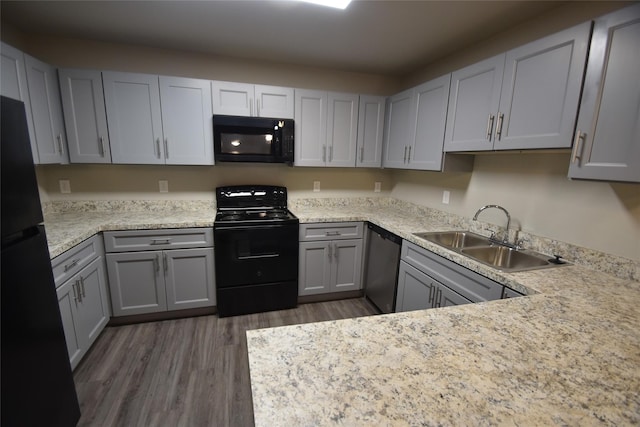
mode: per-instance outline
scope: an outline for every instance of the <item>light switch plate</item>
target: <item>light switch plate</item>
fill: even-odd
[[[320,181],[314,181],[313,184],[313,192],[320,192]]]
[[[450,192],[446,190],[443,191],[442,203],[445,204],[449,204],[450,194]]]
[[[375,182],[374,185],[374,192],[378,193],[381,192],[381,182]]]
[[[160,180],[158,181],[159,185],[159,192],[163,193],[167,193],[169,192],[168,185],[168,181],[166,180]]]
[[[60,192],[64,194],[67,194],[71,193],[70,185],[70,181],[68,180],[59,180]]]

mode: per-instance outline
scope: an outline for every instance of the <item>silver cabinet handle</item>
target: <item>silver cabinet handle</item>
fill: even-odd
[[[160,147],[160,138],[156,138],[156,145],[157,153],[156,155],[159,160],[161,158]]]
[[[333,159],[333,146],[332,144],[329,148],[329,161],[330,163]]]
[[[256,99],[256,104],[257,114],[256,114],[259,118],[260,116],[260,100],[258,99]]]
[[[499,113],[496,127],[496,136],[499,142],[500,139],[501,140],[502,131],[504,115],[503,113]]]
[[[410,163],[411,161],[411,154],[412,146],[409,146],[408,149],[407,163]]]
[[[164,142],[165,158],[169,158],[168,142],[168,138],[165,137]]]
[[[362,163],[364,160],[364,147],[361,147],[360,150],[360,162]]]
[[[493,130],[494,121],[495,117],[493,114],[489,114],[487,125],[486,139],[490,141],[491,141],[491,137]]]
[[[153,245],[157,245],[170,244],[171,238],[152,238],[150,244]]]
[[[332,255],[332,246],[333,245],[329,244],[328,249],[328,257],[329,261],[331,261]]]
[[[155,271],[158,272],[159,272],[159,255],[156,255],[153,260],[154,268]]]
[[[407,159],[407,146],[405,146],[404,149],[403,163],[406,163]]]
[[[104,143],[104,139],[101,135],[99,138],[101,154],[100,153],[101,157],[105,157],[106,153],[105,145]]]
[[[323,145],[323,153],[322,158],[323,160],[321,161],[326,162],[326,145]]]
[[[84,299],[86,296],[84,282],[84,280],[82,276],[80,276],[80,286],[82,298]]]
[[[164,272],[167,273],[168,269],[167,255],[163,251],[163,262]]]
[[[340,236],[341,234],[341,232],[339,231],[326,231],[325,234],[325,236]]]
[[[586,137],[586,134],[581,132],[578,128],[578,130],[576,130],[576,138],[574,144],[572,156],[571,163],[574,163],[579,160],[581,161],[582,154],[582,150],[580,149],[581,143],[581,141],[584,141]]]
[[[62,135],[60,134],[58,134],[56,138],[58,143],[59,154],[62,155],[64,154],[64,150],[62,140]]]
[[[433,306],[433,291],[435,287],[433,283],[430,284],[429,293],[428,302],[430,306]]]
[[[336,260],[337,261],[339,257],[339,247],[334,242],[334,257]]]
[[[71,263],[67,264],[65,264],[64,269],[65,272],[69,271],[69,270],[77,265],[79,261],[78,259],[74,259]]]
[[[76,280],[76,282],[72,284],[72,288],[74,296],[74,300],[76,307],[78,303],[78,293],[76,289],[76,286],[78,282]]]
[[[442,291],[439,287],[436,292],[435,301],[435,307],[441,307],[441,303]]]

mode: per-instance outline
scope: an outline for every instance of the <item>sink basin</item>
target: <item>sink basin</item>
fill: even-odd
[[[413,233],[418,237],[439,245],[445,248],[459,253],[486,265],[507,272],[516,272],[565,265],[569,263],[560,264],[549,262],[549,257],[533,251],[513,248],[491,240],[484,236],[464,230],[456,230],[458,231],[426,232]]]
[[[414,233],[414,235],[450,249],[459,249],[478,246],[485,246],[491,243],[488,238],[468,231],[446,231],[444,232],[432,232]]]
[[[487,246],[462,249],[461,253],[489,266],[505,271],[520,271],[555,266],[555,264],[550,263],[544,255],[535,253],[528,251],[518,250],[503,246],[495,245],[497,246]]]

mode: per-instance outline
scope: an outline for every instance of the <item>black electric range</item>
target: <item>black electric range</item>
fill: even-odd
[[[296,307],[298,291],[298,220],[287,208],[287,191],[285,187],[257,185],[220,187],[216,189],[217,212],[214,224],[214,238],[216,269],[217,308],[220,317],[291,308]]]

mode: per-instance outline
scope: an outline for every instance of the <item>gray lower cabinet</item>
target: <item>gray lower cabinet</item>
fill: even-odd
[[[397,312],[457,305],[498,299],[502,298],[503,290],[502,285],[407,241],[403,241],[399,271],[396,310]]]
[[[304,224],[300,226],[299,261],[299,296],[357,290],[362,289],[363,226],[361,222],[341,223]]]
[[[114,316],[134,315],[215,306],[215,288],[214,255],[212,229],[177,229],[175,230],[153,230],[105,232],[105,242],[108,274]]]
[[[640,3],[604,16],[595,21],[583,92],[577,124],[574,147],[568,174],[570,178],[633,182],[640,182],[640,88],[639,82],[640,58]]]
[[[68,352],[72,368],[75,368],[104,328],[110,319],[109,304],[109,297],[107,291],[106,275],[102,253],[102,241],[99,235],[94,237],[76,246],[53,260],[52,265],[57,289],[57,293]]]

